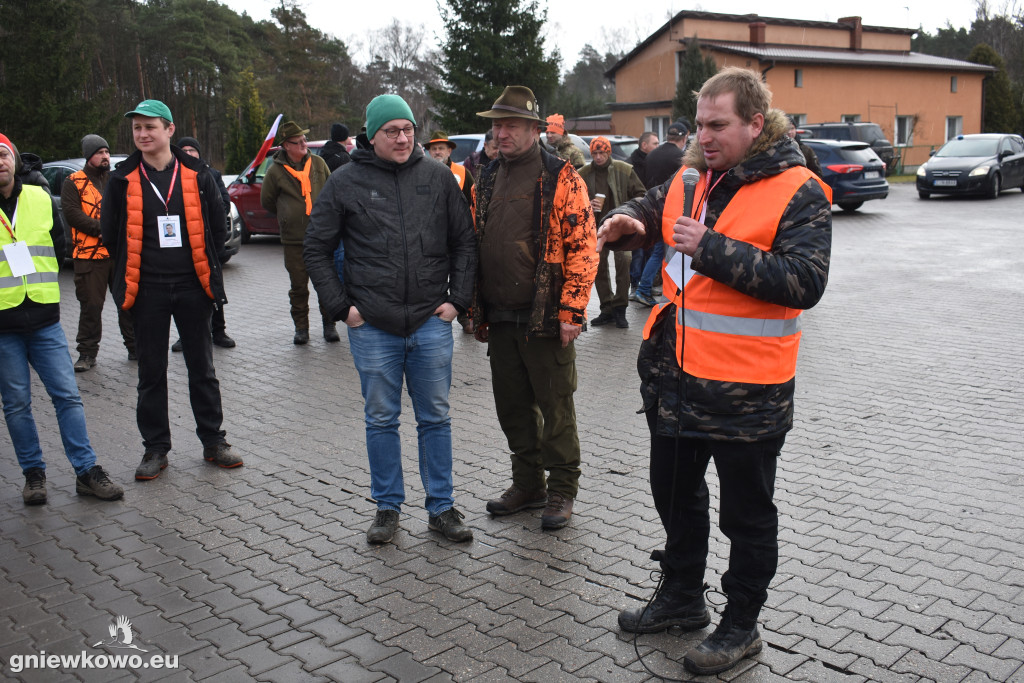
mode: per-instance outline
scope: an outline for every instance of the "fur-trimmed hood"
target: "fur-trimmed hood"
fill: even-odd
[[[758,177],[773,175],[791,166],[805,166],[804,159],[797,145],[787,134],[789,123],[786,113],[777,109],[770,109],[765,119],[765,123],[761,133],[753,142],[746,157],[730,171],[748,182]],[[684,154],[684,165],[695,168],[702,172],[707,169],[702,147],[695,136]]]

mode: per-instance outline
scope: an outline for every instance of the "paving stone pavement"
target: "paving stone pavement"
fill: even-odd
[[[228,330],[239,346],[215,351],[229,439],[245,458],[244,468],[224,471],[203,463],[189,404],[182,356],[170,353],[172,449],[169,468],[154,482],[131,480],[142,451],[134,419],[136,370],[117,341],[113,306],[104,310],[106,334],[95,369],[77,376],[99,460],[127,490],[121,503],[77,497],[47,396],[35,382],[35,412],[49,467],[49,504],[28,509],[19,499],[23,480],[6,433],[0,439],[0,658],[6,678],[27,681],[642,681],[690,677],[682,668],[682,654],[708,632],[640,637],[641,664],[632,638],[617,631],[616,614],[651,595],[651,551],[664,542],[646,482],[648,433],[641,415],[635,359],[646,308],[629,309],[630,329],[593,328],[579,339],[577,410],[584,457],[580,495],[571,525],[557,532],[541,532],[538,511],[491,520],[483,504],[510,483],[507,448],[495,418],[484,346],[457,331],[452,398],[457,504],[476,533],[473,543],[453,545],[427,529],[410,403],[405,399],[402,433],[408,498],[394,544],[370,548],[363,537],[372,517],[359,386],[346,341],[293,346],[280,244],[262,240],[246,246],[226,268]],[[720,677],[737,681],[1024,681],[1024,486],[1021,340],[1024,336],[1024,257],[1019,246],[1024,194],[1011,190],[997,200],[917,199],[912,186],[899,185],[885,202],[869,202],[857,215],[836,215],[832,272],[823,302],[804,316],[795,428],[788,436],[777,478],[782,560],[761,619],[765,651]],[[177,668],[76,669],[68,667],[14,671],[14,664],[42,651],[49,655],[159,655],[177,659]],[[63,325],[73,343],[78,316],[70,269],[61,273]],[[128,617],[139,651],[103,647],[118,616]],[[715,587],[727,564],[727,544],[716,530],[706,579]],[[717,506],[714,472],[708,479]]]

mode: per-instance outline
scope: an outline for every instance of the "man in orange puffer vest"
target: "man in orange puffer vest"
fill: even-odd
[[[172,445],[168,418],[167,353],[171,318],[179,331],[189,377],[190,399],[205,460],[226,468],[242,466],[242,460],[226,441],[222,425],[221,395],[212,360],[211,314],[214,307],[226,304],[219,257],[225,241],[225,213],[218,189],[206,163],[170,145],[175,129],[169,108],[158,100],[145,100],[124,116],[132,119],[133,139],[138,150],[112,173],[104,194],[101,221],[103,243],[115,261],[114,298],[120,308],[132,311],[139,364],[137,420],[145,451],[134,477],[138,480],[155,479],[168,464],[167,453]]]
[[[831,191],[808,169],[796,143],[786,135],[788,123],[784,113],[770,108],[771,96],[757,72],[735,67],[724,69],[703,84],[696,105],[696,137],[684,156],[684,169],[660,186],[610,213],[599,228],[599,244],[616,249],[646,248],[659,239],[666,245],[662,269],[666,302],[653,307],[638,360],[644,409],[651,434],[650,477],[653,497],[667,536],[665,547],[651,556],[661,561],[664,577],[650,606],[623,610],[617,620],[624,631],[650,633],[676,626],[688,631],[704,628],[710,621],[702,590],[709,549],[710,519],[706,470],[713,457],[720,486],[719,528],[730,541],[729,566],[721,581],[728,601],[715,632],[684,656],[685,667],[703,676],[723,671],[763,649],[756,623],[778,564],[778,514],[773,499],[777,460],[791,424],[801,312],[818,303],[827,282],[831,243]],[[698,177],[690,207],[685,198],[683,176]]]
[[[113,262],[102,244],[100,234],[100,221],[102,197],[110,172],[110,151],[107,143],[100,135],[89,134],[82,139],[82,150],[85,166],[66,179],[61,190],[61,206],[64,217],[71,230],[76,295],[80,303],[80,314],[77,338],[78,359],[74,366],[76,372],[89,371],[95,364],[102,332],[102,312],[108,290],[113,288]],[[130,361],[136,358],[131,316],[129,312],[118,308],[118,323]]]

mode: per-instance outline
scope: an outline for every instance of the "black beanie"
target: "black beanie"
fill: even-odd
[[[177,141],[177,145],[179,148],[183,148],[187,146],[192,147],[201,155],[201,148],[198,142],[195,138],[189,137],[182,137]]]
[[[350,137],[349,129],[344,124],[336,123],[331,126],[330,140],[338,142],[345,140]]]
[[[82,142],[82,149],[83,157],[88,161],[98,151],[105,148],[109,150],[109,146],[105,139],[98,135],[90,134],[83,137]]]

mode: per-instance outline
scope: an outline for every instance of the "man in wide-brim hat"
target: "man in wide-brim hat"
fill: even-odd
[[[574,341],[582,329],[598,263],[594,219],[586,186],[571,164],[548,153],[538,143],[542,123],[534,93],[525,86],[508,86],[489,110],[477,114],[492,121],[493,136],[499,151],[499,161],[483,169],[476,188],[475,216],[480,254],[474,321],[477,340],[488,343],[496,411],[511,450],[512,480],[510,488],[486,505],[490,514],[505,515],[532,508],[543,508],[541,527],[555,530],[568,524],[578,489],[580,454],[573,398],[576,382]]]
[[[470,172],[461,164],[453,163],[450,158],[453,151],[457,148],[457,144],[449,139],[447,134],[442,131],[434,131],[431,136],[429,141],[425,144],[425,148],[430,157],[446,165],[452,172],[468,202],[472,203],[472,191],[475,180]]]

